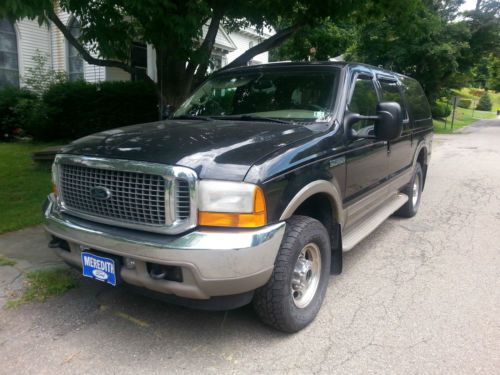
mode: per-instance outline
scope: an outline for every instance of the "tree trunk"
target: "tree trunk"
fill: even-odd
[[[191,89],[192,77],[188,77],[186,65],[187,65],[186,61],[181,61],[173,59],[169,56],[168,52],[164,50],[158,50],[156,65],[157,63],[158,80],[157,84],[163,101],[162,105],[166,105],[177,109],[189,94]]]
[[[223,9],[215,9],[205,38],[196,52],[198,56],[199,62],[191,61],[176,61],[170,57],[167,51],[163,50],[157,51],[157,57],[158,87],[163,101],[162,106],[168,106],[174,108],[178,108],[183,101],[188,97],[192,90],[194,81],[205,76],[215,41],[223,15]]]

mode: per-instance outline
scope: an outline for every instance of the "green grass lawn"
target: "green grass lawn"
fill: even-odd
[[[51,187],[50,169],[35,166],[32,161],[31,157],[31,153],[49,146],[51,144],[22,142],[16,143],[0,143],[0,234],[41,223],[42,219],[41,207],[45,198],[50,191]]]
[[[453,131],[468,125],[481,119],[488,119],[495,118],[496,114],[493,112],[487,112],[474,110],[474,113],[471,109],[467,109],[456,107],[455,118],[453,127]],[[445,134],[452,133],[451,126],[451,122],[452,116],[450,115],[447,119],[445,128],[445,120],[437,119],[433,119],[434,125],[434,129],[436,133],[443,133]]]
[[[79,275],[75,270],[60,268],[44,270],[30,272],[26,276],[26,282],[27,286],[20,298],[8,300],[6,307],[9,308],[13,308],[32,301],[38,301],[42,302],[51,297],[63,294],[69,290],[75,288],[78,284]]]

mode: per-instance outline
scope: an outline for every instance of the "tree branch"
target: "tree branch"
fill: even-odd
[[[53,22],[56,26],[62,33],[68,41],[79,53],[82,58],[88,63],[92,65],[102,66],[109,67],[114,67],[122,69],[132,74],[133,70],[131,66],[125,63],[119,61],[113,60],[108,60],[100,59],[93,57],[71,33],[67,27],[66,27],[53,10],[48,10],[47,15],[48,19]]]
[[[302,24],[297,24],[282,30],[278,32],[274,35],[253,47],[249,49],[239,56],[229,64],[222,68],[221,70],[227,69],[244,65],[254,57],[257,55],[279,46],[305,25]]]
[[[200,77],[204,77],[205,74],[208,68],[210,56],[218,33],[220,24],[224,14],[223,9],[221,7],[214,9],[214,10],[207,33],[202,43],[198,49],[197,48],[196,54],[201,54],[203,59],[201,64],[197,64],[190,62],[187,71],[193,74],[196,69],[196,64],[198,68],[195,77],[195,81],[200,80]],[[194,68],[191,71],[190,68]]]

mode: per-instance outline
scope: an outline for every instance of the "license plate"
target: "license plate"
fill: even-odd
[[[115,286],[116,284],[115,260],[107,258],[98,256],[94,254],[86,252],[82,252],[81,256],[83,271],[83,276],[95,279],[96,280],[110,284]]]

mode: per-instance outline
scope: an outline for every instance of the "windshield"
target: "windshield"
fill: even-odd
[[[187,99],[175,113],[173,117],[188,116],[205,116],[221,118],[233,118],[243,116],[263,117],[270,119],[280,119],[293,121],[308,122],[329,121],[331,113],[331,105],[338,69],[326,69],[292,70],[226,73],[212,78],[205,82],[191,97]]]

